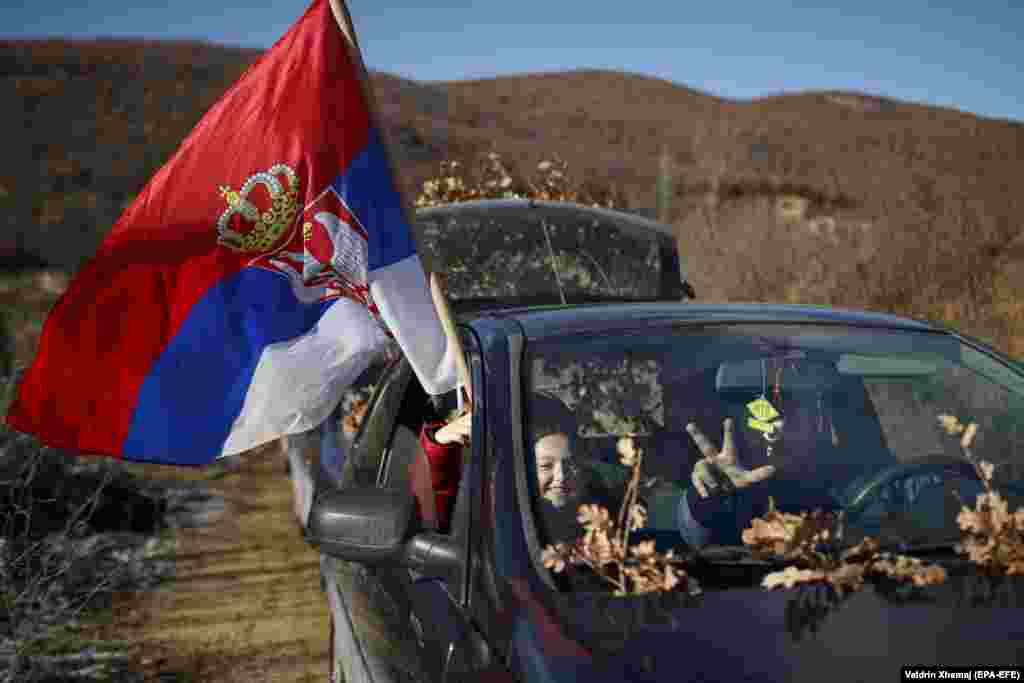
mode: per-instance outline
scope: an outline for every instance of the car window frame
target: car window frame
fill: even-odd
[[[517,503],[530,562],[536,574],[545,586],[554,591],[558,590],[552,575],[543,565],[539,531],[535,517],[526,460],[527,449],[523,402],[526,395],[522,370],[525,365],[529,346],[521,334],[509,335],[510,391],[510,419],[512,431],[512,449]]]
[[[404,397],[404,393],[412,374],[412,369],[403,357],[399,357],[383,371],[377,386],[370,400],[370,406],[353,439],[345,460],[340,481],[340,488],[368,488],[379,486],[385,470],[395,422],[401,402],[383,403],[392,397],[391,390],[398,389],[398,396]],[[360,462],[366,458],[367,442],[371,429],[377,429],[379,424],[381,431],[387,435],[372,478],[359,479],[357,470],[365,471],[372,468],[360,467]]]
[[[372,361],[357,379],[355,384],[349,387],[342,395],[342,400],[321,425],[320,458],[319,466],[316,471],[316,489],[328,488],[337,489],[342,487],[346,461],[361,434],[369,416],[378,390],[387,378],[395,362],[382,355]],[[357,420],[355,431],[349,436],[344,434],[345,429],[342,425],[346,418],[345,405],[354,393],[364,390],[368,385],[371,389],[365,400],[367,404],[363,419]],[[329,449],[337,460],[337,470],[333,471],[326,467],[325,457]]]
[[[460,327],[460,332],[470,376],[471,396],[473,414],[472,433],[481,436],[472,440],[468,458],[463,461],[458,491],[454,505],[451,523],[451,536],[460,544],[464,560],[457,594],[453,593],[461,607],[469,610],[472,593],[472,580],[474,567],[473,544],[475,531],[474,502],[479,502],[482,496],[481,487],[486,467],[485,459],[489,456],[486,422],[486,413],[484,383],[484,367],[482,350],[476,337],[468,327]]]

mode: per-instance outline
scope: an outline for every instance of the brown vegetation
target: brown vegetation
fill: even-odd
[[[785,568],[765,574],[760,584],[766,589],[793,588],[809,584],[828,586],[838,598],[862,589],[869,580],[884,579],[922,587],[944,583],[949,577],[944,567],[914,557],[884,552],[878,539],[863,536],[853,545],[846,533],[844,515],[816,509],[795,514],[779,512],[771,498],[768,513],[751,520],[751,526],[742,531],[742,540],[756,559],[783,561]],[[701,590],[687,572],[688,557],[656,552],[654,540],[631,544],[630,533],[645,528],[648,513],[637,497],[642,473],[643,453],[632,437],[622,437],[617,444],[621,464],[631,469],[631,475],[624,485],[624,496],[616,520],[611,517],[609,510],[599,504],[583,504],[578,507],[578,519],[583,531],[578,538],[544,547],[542,554],[543,565],[557,574],[576,564],[589,569],[614,590],[615,595],[635,595],[684,589],[695,595]],[[963,424],[957,417],[944,414],[936,416],[939,424],[950,436],[959,436],[964,459],[973,465],[985,491],[978,495],[973,508],[963,500],[956,520],[963,535],[956,550],[990,575],[1018,575],[1024,573],[1024,507],[1012,512],[1006,499],[994,484],[995,465],[975,458],[972,448],[979,431],[978,423]]]

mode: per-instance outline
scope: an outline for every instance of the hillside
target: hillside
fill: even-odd
[[[980,306],[996,306],[1000,297],[1024,297],[1020,217],[1024,210],[1024,124],[951,110],[843,92],[802,93],[744,101],[725,100],[659,79],[609,71],[580,70],[459,82],[419,83],[376,72],[372,78],[387,135],[396,146],[406,185],[414,192],[445,157],[471,161],[493,148],[522,173],[558,153],[578,179],[616,188],[635,207],[661,207],[662,218],[679,226],[681,245],[705,291],[724,298],[800,298],[827,303],[848,303],[931,316],[920,282],[937,278],[930,302],[958,312],[960,287],[974,287],[968,318],[981,325]],[[7,221],[0,234],[0,262],[75,267],[91,254],[105,230],[214,101],[260,53],[197,43],[87,42],[0,42],[0,89],[5,129],[11,131],[0,167],[0,202]],[[797,224],[814,232],[825,218],[832,233],[861,229],[877,247],[884,239],[899,247],[888,263],[860,237],[855,248],[839,237],[834,257],[844,259],[858,249],[859,268],[876,274],[876,282],[856,296],[825,295],[821,284],[782,282],[794,265],[779,260],[767,274],[759,260],[765,238],[789,229],[793,240],[805,239],[779,202],[797,206]],[[716,280],[707,260],[736,271],[755,268],[751,282]],[[945,244],[926,259],[914,255],[922,240]],[[1015,330],[976,328],[1001,343]],[[980,267],[994,271],[983,283],[966,282]],[[829,291],[854,291],[849,282],[835,281]],[[659,170],[671,183],[657,196]]]
[[[857,203],[902,204],[901,195],[911,192],[918,177],[936,181],[944,192],[960,191],[982,201],[1001,214],[1012,210],[1011,182],[1020,188],[1024,159],[1024,124],[980,118],[967,113],[847,93],[806,93],[739,102],[720,99],[658,79],[605,71],[577,71],[442,84],[450,97],[451,127],[480,145],[495,139],[497,146],[537,158],[555,150],[574,166],[624,184],[638,203],[653,206],[659,152],[666,146],[686,185],[700,186],[716,163],[733,179],[774,180],[818,190],[824,197],[848,198]]]
[[[912,173],[928,176],[980,199],[1001,214],[1013,205],[1012,184],[1024,177],[1024,125],[953,111],[845,93],[807,93],[740,102],[723,100],[660,79],[614,72],[584,70],[448,83],[420,84],[385,74],[373,74],[374,86],[389,136],[398,145],[410,185],[416,186],[446,157],[460,158],[493,147],[515,162],[528,166],[555,151],[580,174],[618,183],[637,204],[651,205],[659,155],[664,145],[691,180],[702,181],[697,169],[722,158],[732,174],[780,178],[819,189],[826,195],[895,203],[912,188]],[[74,264],[166,158],[204,112],[258,55],[257,51],[193,43],[87,42],[0,42],[0,94],[13,106],[4,109],[5,129],[21,133],[10,137],[0,172],[0,182],[9,233],[6,248],[16,235],[25,249],[61,266]]]

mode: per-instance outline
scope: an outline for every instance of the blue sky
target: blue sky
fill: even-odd
[[[350,0],[349,5],[368,66],[423,81],[456,80],[505,74],[585,68],[611,68],[657,76],[721,96],[745,98],[795,91],[831,89],[851,90],[958,108],[983,115],[1024,121],[1024,3],[1019,0],[845,0],[840,7],[802,0],[703,0],[631,0],[622,3],[569,0],[519,0],[515,2],[400,0]],[[106,36],[202,39],[223,44],[269,47],[305,9],[305,0],[252,3],[201,0],[65,0],[28,7],[0,9],[0,38],[53,36],[76,37]]]

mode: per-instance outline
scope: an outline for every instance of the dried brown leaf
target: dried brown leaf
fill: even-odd
[[[956,416],[945,414],[939,414],[937,419],[941,428],[945,430],[950,436],[962,433],[965,428]]]
[[[557,573],[562,572],[566,566],[566,553],[563,546],[561,544],[554,546],[549,545],[543,549],[541,558],[543,566]]]
[[[865,565],[861,563],[842,563],[839,567],[827,574],[826,579],[836,590],[841,595],[846,592],[854,592],[862,588],[866,571]]]
[[[636,445],[634,438],[630,436],[626,436],[619,439],[617,443],[617,451],[620,457],[620,463],[627,467],[632,467],[636,465],[640,456],[640,452]]]
[[[966,450],[970,448],[978,432],[979,427],[978,427],[977,423],[971,423],[964,429],[960,444],[962,449]]]
[[[629,527],[632,532],[643,528],[646,526],[648,518],[648,513],[642,504],[635,504],[631,506],[629,520]]]
[[[794,566],[789,566],[782,570],[770,573],[763,578],[762,582],[762,586],[769,590],[780,587],[790,589],[797,585],[825,581],[826,575],[823,571],[808,569],[800,569]]]
[[[583,504],[578,509],[577,521],[585,528],[590,529],[598,529],[607,530],[611,522],[608,510],[601,506],[594,504]]]

